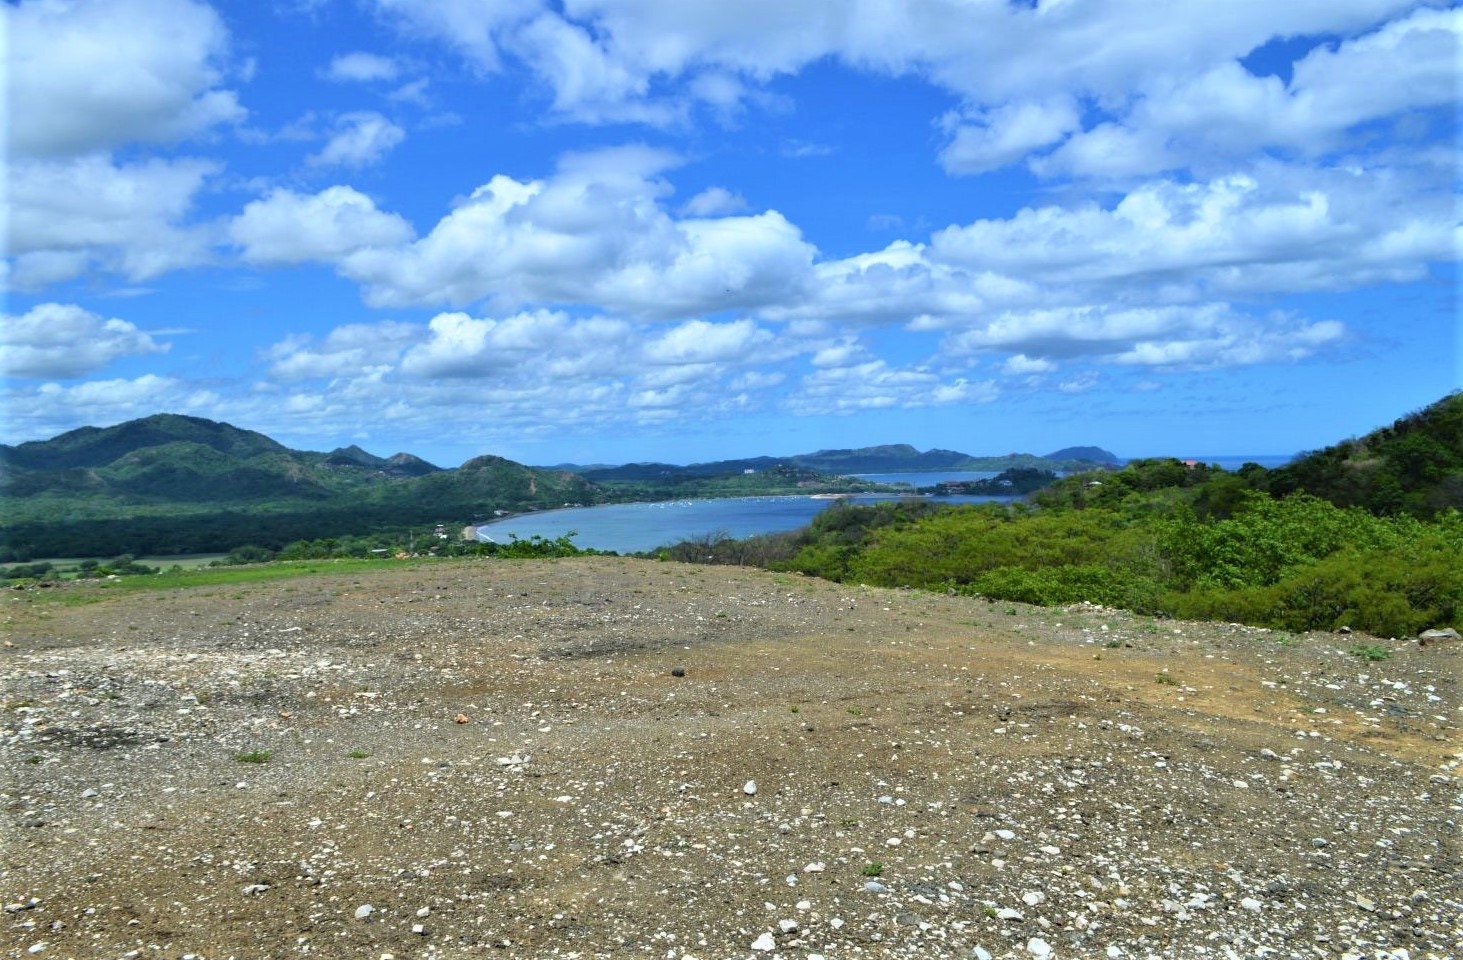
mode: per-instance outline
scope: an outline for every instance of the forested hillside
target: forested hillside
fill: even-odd
[[[1159,616],[1236,621],[1295,630],[1348,628],[1401,637],[1434,626],[1463,626],[1463,500],[1463,437],[1459,430],[1461,397],[1456,394],[1368,436],[1317,452],[1280,471],[1249,465],[1234,473],[1173,460],[1140,460],[1116,472],[1070,476],[1017,505],[940,506],[927,501],[831,508],[802,531],[741,541],[719,540],[665,551],[666,557],[714,557],[721,562],[750,563],[842,581],[951,591],[1040,604],[1099,603]]]

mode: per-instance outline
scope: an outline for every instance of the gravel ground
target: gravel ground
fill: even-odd
[[[96,584],[10,592],[0,599],[0,797],[1,952],[42,958],[481,957],[629,958],[1250,957],[1442,958],[1463,955],[1459,675],[1463,646],[1168,622],[1092,607],[1044,609],[723,568],[589,558],[538,562],[466,561],[247,585],[126,594]],[[1348,652],[1375,644],[1379,661]]]

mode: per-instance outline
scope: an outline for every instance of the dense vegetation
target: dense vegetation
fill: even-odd
[[[353,446],[324,453],[291,450],[263,435],[201,418],[160,415],[105,428],[82,428],[49,440],[0,447],[0,563],[25,563],[39,558],[222,553],[248,543],[276,553],[295,541],[386,536],[406,543],[409,528],[447,523],[454,537],[462,526],[506,513],[626,500],[854,490],[870,485],[787,466],[719,475],[698,471],[650,480],[627,478],[596,483],[568,471],[534,468],[492,455],[475,458],[455,469],[442,469],[404,452],[384,459]]]
[[[849,582],[937,589],[1040,604],[1092,602],[1159,616],[1237,621],[1295,630],[1349,627],[1382,635],[1408,635],[1435,625],[1463,626],[1463,422],[1463,395],[1453,395],[1381,432],[1316,453],[1276,472],[1250,464],[1235,473],[1168,460],[1139,461],[1118,472],[1070,476],[1034,496],[1030,504],[953,506],[921,501],[831,507],[800,532],[736,541],[712,536],[667,548],[661,556],[700,562],[748,563]]]

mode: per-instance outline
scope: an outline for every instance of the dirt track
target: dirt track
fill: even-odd
[[[0,603],[0,756],[4,808],[0,951],[38,957],[701,957],[1377,957],[1463,955],[1459,676],[1463,647],[1326,635],[1295,637],[1232,625],[1167,623],[1094,608],[1047,610],[738,570],[595,558],[538,562],[476,561],[62,603],[57,591],[8,592]],[[1347,651],[1363,643],[1386,647],[1390,659],[1371,663]]]

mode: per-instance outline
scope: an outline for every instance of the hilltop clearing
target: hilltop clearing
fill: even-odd
[[[0,954],[50,957],[700,957],[1407,957],[1440,959],[1463,951],[1458,733],[1463,646],[1155,620],[1089,606],[1043,609],[960,596],[857,587],[784,574],[614,558],[444,562],[158,592],[85,582],[5,593],[0,762],[6,772]]]

